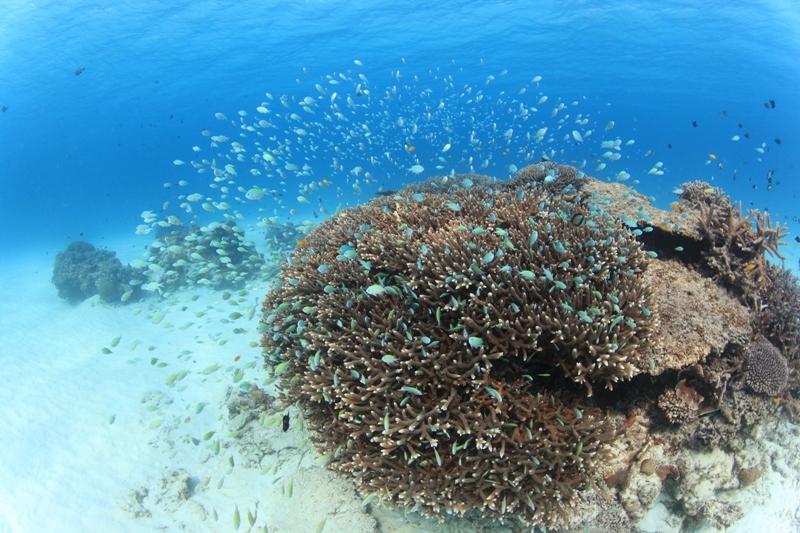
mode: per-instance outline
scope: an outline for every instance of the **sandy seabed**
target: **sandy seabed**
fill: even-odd
[[[261,386],[266,378],[259,349],[249,344],[258,340],[257,318],[229,320],[230,313],[260,305],[267,283],[254,283],[237,306],[222,298],[222,292],[203,289],[182,292],[164,300],[155,296],[125,305],[105,305],[94,297],[74,307],[60,299],[50,281],[54,252],[3,259],[0,269],[0,532],[189,531],[235,531],[237,511],[239,532],[441,532],[440,523],[371,503],[366,506],[350,480],[337,477],[320,465],[296,410],[267,412],[254,421],[235,408],[243,382]],[[795,531],[800,520],[800,473],[790,477],[775,467],[752,486],[737,493],[747,515],[726,531]],[[679,532],[680,523],[660,498],[637,527],[646,532]],[[761,444],[777,450],[799,449],[797,433],[784,423]],[[486,521],[448,520],[447,531],[488,531]],[[282,431],[280,420],[288,412],[292,418],[288,432]],[[492,531],[513,531],[509,526],[491,525]],[[123,262],[136,258],[119,254]]]

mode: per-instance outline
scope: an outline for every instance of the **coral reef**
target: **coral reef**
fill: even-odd
[[[746,353],[747,361],[746,384],[753,391],[771,396],[778,396],[787,385],[788,377],[788,368],[786,358],[764,337],[758,336],[748,347]]]
[[[354,479],[359,492],[441,519],[474,511],[498,520],[519,519],[532,526],[573,528],[601,521],[614,531],[627,531],[666,488],[687,525],[704,521],[725,528],[742,515],[736,504],[715,500],[716,491],[736,489],[748,474],[732,456],[782,409],[800,420],[800,404],[796,399],[800,306],[796,278],[767,263],[767,253],[779,257],[785,228],[754,210],[745,215],[719,190],[701,182],[684,184],[670,212],[653,208],[650,199],[617,184],[600,183],[574,168],[543,161],[524,168],[509,182],[468,175],[435,178],[379,197],[324,221],[298,244],[264,301],[261,330],[266,369],[278,377],[282,405],[300,409],[318,451],[331,469]],[[701,463],[711,450],[714,464]],[[778,404],[760,393],[781,397]]]
[[[264,348],[267,366],[279,374],[286,404],[299,403],[319,449],[328,455],[332,469],[352,475],[361,491],[442,518],[444,513],[461,514],[473,508],[501,520],[513,512],[530,524],[552,525],[567,521],[578,494],[591,485],[595,466],[615,434],[608,419],[569,392],[571,382],[582,384],[590,395],[597,383],[607,388],[640,372],[639,353],[650,345],[657,318],[650,287],[641,281],[650,260],[633,234],[592,203],[583,207],[521,186],[500,191],[464,186],[446,196],[401,192],[393,197],[381,197],[326,221],[308,235],[308,245],[297,251],[264,302]]]
[[[58,253],[55,259],[52,282],[58,290],[58,296],[74,303],[82,301],[98,293],[104,302],[119,302],[122,294],[132,288],[127,284],[132,276],[132,269],[122,264],[113,251],[97,249],[88,242],[80,241],[71,242],[65,250]]]

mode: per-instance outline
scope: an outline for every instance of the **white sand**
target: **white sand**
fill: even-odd
[[[293,411],[290,431],[284,433],[277,424],[250,423],[237,439],[228,435],[235,428],[225,405],[226,389],[238,386],[231,379],[236,369],[245,369],[244,380],[260,384],[265,378],[259,350],[248,344],[257,339],[256,320],[239,319],[228,324],[220,322],[236,308],[211,291],[186,292],[174,297],[174,306],[154,297],[141,304],[110,306],[91,299],[75,307],[60,300],[50,281],[54,254],[3,259],[0,270],[0,532],[185,531],[233,531],[233,512],[238,506],[242,531],[299,532],[313,532],[324,519],[326,532],[409,531],[442,531],[439,523],[372,505],[363,508],[350,480],[336,477],[313,462],[317,455],[309,445],[299,448],[307,433],[295,426],[298,416]],[[799,526],[796,445],[793,459],[783,460],[780,451],[799,438],[792,428],[764,437],[781,441],[768,447],[785,466],[782,477],[776,472],[736,495],[746,501],[748,516],[728,531],[792,531]],[[666,509],[658,503],[643,524],[645,531],[673,531],[661,521]],[[460,519],[449,523],[449,531],[477,531],[483,524]],[[240,312],[263,297],[263,285],[251,289]],[[135,258],[142,241],[126,244],[123,262]],[[166,377],[187,369],[185,378],[168,387]],[[121,341],[107,356],[100,350],[121,334]],[[161,324],[154,324],[151,315],[169,309]],[[222,368],[207,375],[201,372],[214,363]],[[210,447],[218,438],[222,449],[217,456]],[[246,328],[248,334],[232,334],[234,327]],[[194,314],[210,306],[206,316],[198,319]],[[249,526],[247,511],[255,516],[254,527]],[[198,415],[196,405],[202,402],[208,403]],[[205,442],[202,437],[213,430],[216,434]],[[149,427],[156,420],[164,420],[158,428]],[[135,307],[144,308],[138,316],[131,313]],[[161,369],[150,359],[168,364]],[[285,494],[291,480],[293,496]]]

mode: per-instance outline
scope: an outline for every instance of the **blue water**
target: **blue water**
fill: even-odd
[[[396,111],[397,101],[385,102],[385,88],[411,86],[403,101],[407,118],[470,86],[492,100],[506,99],[490,118],[501,128],[516,127],[514,141],[546,124],[554,131],[550,112],[560,97],[571,117],[549,146],[566,152],[553,158],[561,162],[588,160],[587,174],[611,180],[623,169],[641,182],[636,187],[665,207],[674,185],[696,179],[711,181],[748,207],[768,209],[796,235],[800,110],[800,12],[789,2],[752,2],[731,7],[728,2],[490,2],[167,2],[27,2],[7,0],[0,16],[1,69],[0,104],[8,109],[0,115],[0,205],[5,218],[1,235],[6,253],[32,246],[61,247],[80,235],[98,244],[115,234],[130,234],[144,209],[156,210],[179,193],[164,190],[163,183],[194,179],[193,168],[172,165],[173,159],[192,160],[191,146],[200,145],[210,154],[202,129],[235,137],[238,129],[214,119],[214,112],[238,119],[237,110],[246,110],[253,120],[268,91],[275,97],[269,110],[283,114],[278,97],[321,97],[317,115],[300,117],[324,124],[317,140],[336,139],[335,124],[322,120],[330,94],[338,89],[340,105],[356,84],[328,85],[325,76],[365,74],[371,91],[368,113]],[[359,201],[351,192],[348,171],[359,164],[387,188],[435,174],[440,146],[450,141],[461,155],[439,172],[465,172],[470,126],[466,118],[473,116],[486,127],[488,109],[457,97],[447,105],[462,115],[447,120],[452,132],[442,132],[443,118],[434,116],[429,133],[436,136],[432,144],[421,139],[413,159],[396,145],[391,147],[398,165],[382,164],[370,169],[369,156],[381,159],[388,148],[379,142],[341,157],[345,173],[333,173],[328,153],[313,165],[314,180],[328,179],[345,191],[338,200],[329,188],[331,206]],[[622,159],[595,173],[601,139],[635,140]],[[527,162],[496,149],[490,168],[474,170],[506,178],[508,163],[522,168]],[[503,111],[519,106],[512,99],[540,110],[527,123],[515,122]],[[573,129],[584,131],[595,126],[593,137],[580,145],[562,139]],[[294,185],[312,180],[292,176],[288,181],[284,212],[295,199]],[[590,124],[580,129],[572,124],[578,112],[590,116]],[[646,174],[657,160],[664,163],[664,176]],[[427,170],[417,176],[406,170],[417,161]],[[404,138],[398,131],[387,131],[387,141]],[[774,170],[772,191],[767,190],[767,171]],[[455,92],[440,80],[452,74]],[[250,158],[254,147],[250,138],[243,143]],[[374,188],[362,182],[364,201]],[[549,96],[547,104],[536,106],[540,94]],[[610,132],[602,129],[610,119],[617,124]],[[325,96],[314,90],[316,82],[324,84]],[[438,68],[438,82],[428,72]],[[530,80],[542,75],[538,88]],[[775,109],[762,105],[772,98]],[[764,143],[764,155],[754,151]],[[706,165],[712,152],[718,159]]]

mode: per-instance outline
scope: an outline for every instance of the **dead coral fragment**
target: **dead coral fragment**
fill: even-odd
[[[752,467],[748,468],[744,468],[740,470],[738,477],[742,488],[746,487],[750,485],[756,481],[762,476],[763,472],[762,468],[756,467]]]
[[[755,392],[765,394],[769,396],[778,396],[786,387],[788,379],[788,368],[786,358],[766,338],[759,336],[749,346],[746,352],[747,362],[746,385]]]

